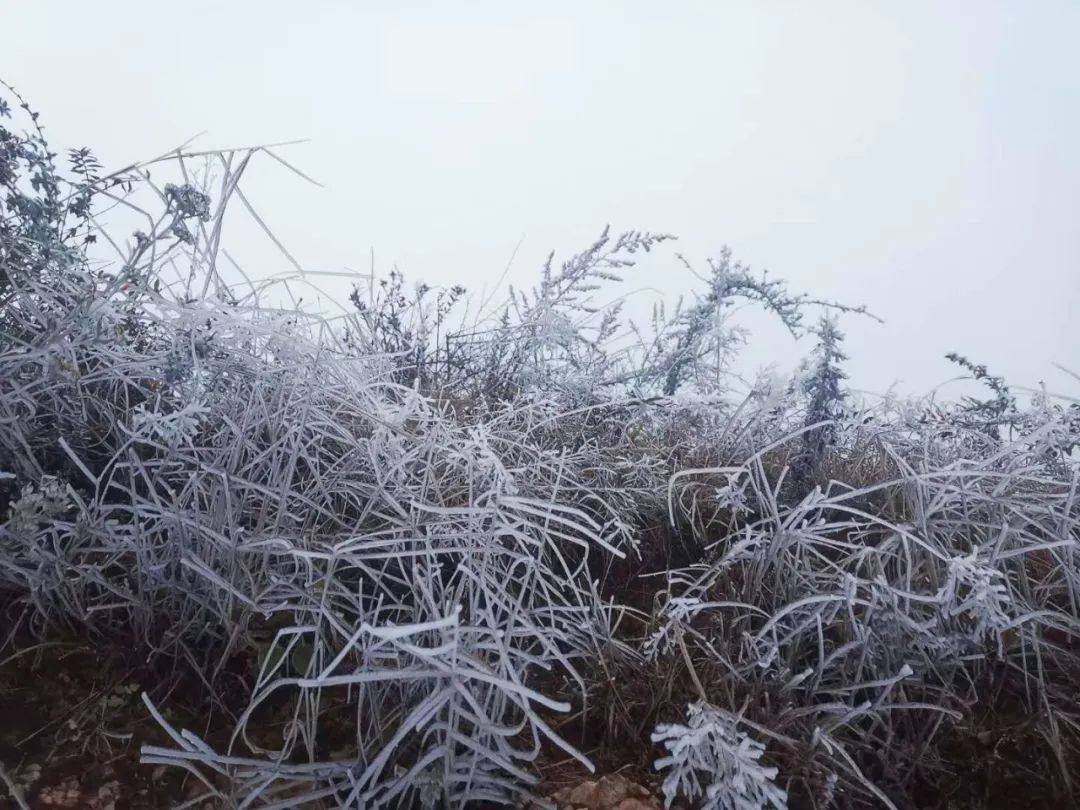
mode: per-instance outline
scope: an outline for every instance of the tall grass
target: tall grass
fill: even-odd
[[[242,276],[224,248],[225,212],[236,205],[263,224],[241,189],[244,172],[257,160],[282,157],[267,147],[204,154],[185,149],[104,177],[86,150],[73,153],[74,175],[57,170],[40,129],[2,131],[5,196],[0,244],[0,482],[9,508],[0,530],[0,590],[35,633],[71,627],[104,640],[133,637],[151,653],[186,661],[212,701],[229,662],[251,660],[249,700],[219,746],[171,725],[160,706],[145,702],[174,744],[144,748],[143,761],[188,768],[215,797],[235,807],[460,805],[512,801],[537,782],[537,764],[556,751],[592,765],[554,718],[569,712],[592,718],[607,694],[648,684],[650,702],[619,698],[623,723],[649,726],[636,745],[656,744],[664,794],[722,808],[783,807],[787,802],[907,805],[945,735],[969,721],[977,704],[1023,706],[1057,765],[1044,774],[1068,795],[1080,719],[1071,685],[1077,671],[1078,406],[1044,396],[1007,412],[975,403],[853,405],[841,390],[839,334],[828,320],[818,331],[830,343],[797,381],[761,382],[740,402],[725,383],[741,336],[728,317],[738,299],[759,303],[798,335],[807,309],[865,312],[796,293],[724,255],[710,264],[702,294],[635,332],[598,296],[668,235],[606,232],[581,254],[543,268],[535,291],[512,293],[484,318],[456,314],[465,290],[409,289],[399,275],[354,296],[355,311],[338,319],[283,304],[291,285],[318,282],[303,270],[268,281]],[[128,240],[100,225],[108,206],[134,211],[146,224]],[[96,242],[113,246],[119,258],[104,267],[88,258]]]

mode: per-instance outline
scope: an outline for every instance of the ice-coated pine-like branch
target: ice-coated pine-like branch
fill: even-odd
[[[659,724],[651,737],[654,742],[663,744],[669,754],[655,761],[655,769],[666,772],[662,787],[667,808],[680,795],[704,810],[762,810],[769,807],[779,810],[787,808],[787,793],[776,784],[777,769],[760,763],[765,747],[739,727],[739,717],[699,701],[688,706],[685,724]]]

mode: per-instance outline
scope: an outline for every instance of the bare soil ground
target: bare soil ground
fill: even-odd
[[[224,668],[217,685],[223,701],[212,707],[205,703],[205,688],[186,666],[169,670],[166,664],[147,665],[145,652],[135,644],[99,646],[72,638],[57,637],[43,643],[18,632],[0,652],[0,768],[0,808],[20,807],[10,794],[10,785],[20,792],[27,807],[114,810],[176,807],[202,794],[199,782],[179,769],[138,763],[141,745],[169,745],[169,739],[150,716],[140,697],[146,691],[176,727],[192,729],[216,746],[227,742],[213,736],[232,725],[227,714],[244,706],[243,660]],[[935,749],[926,753],[932,760],[934,779],[916,787],[917,807],[950,810],[965,808],[1072,808],[1074,802],[1045,782],[1047,745],[1034,735],[1029,718],[997,708],[975,712],[970,720],[944,735]],[[605,735],[590,721],[595,737],[575,734],[573,717],[564,731],[591,756],[604,776],[591,775],[560,752],[542,764],[539,791],[562,810],[646,810],[660,807],[658,781],[649,766],[655,754],[643,739],[633,740],[627,734]],[[275,733],[275,721],[268,717],[266,735]],[[191,806],[207,810],[212,803],[195,801]]]

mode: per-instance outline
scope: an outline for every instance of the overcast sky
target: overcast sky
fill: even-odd
[[[679,251],[698,264],[728,243],[739,257],[816,294],[869,305],[887,324],[845,319],[854,385],[871,390],[921,391],[953,376],[943,353],[958,350],[1021,383],[1069,388],[1051,362],[1080,367],[1080,4],[1073,2],[585,2],[563,3],[187,2],[6,0],[0,10],[0,72],[39,108],[55,146],[89,145],[111,167],[163,152],[202,130],[205,148],[309,137],[287,157],[326,184],[325,190],[305,185],[268,160],[248,183],[260,211],[306,268],[358,268],[394,266],[433,284],[462,283],[475,290],[497,280],[523,236],[509,279],[528,283],[547,251],[584,247],[605,225],[676,233]],[[643,268],[626,288],[654,288],[673,298],[695,284],[669,254]],[[747,363],[790,368],[804,348],[765,328],[747,353]],[[283,261],[259,259],[267,273],[284,269]]]

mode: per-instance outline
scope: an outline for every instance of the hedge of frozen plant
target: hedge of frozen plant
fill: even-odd
[[[0,589],[36,633],[71,626],[100,638],[137,636],[149,651],[186,660],[212,693],[229,656],[255,651],[259,663],[249,701],[224,748],[169,724],[158,706],[145,701],[174,744],[143,749],[143,761],[188,768],[215,797],[238,807],[462,805],[471,801],[510,802],[536,782],[540,757],[589,759],[554,729],[557,715],[588,705],[597,672],[674,673],[686,687],[658,708],[653,736],[664,797],[717,808],[784,808],[791,794],[813,803],[904,804],[903,763],[965,717],[990,684],[1008,682],[1035,717],[1066,783],[1080,717],[1069,685],[1077,663],[1080,517],[1077,404],[1043,395],[1024,407],[983,367],[955,358],[991,387],[991,399],[857,407],[844,397],[839,313],[864,311],[805,297],[723,255],[709,264],[704,292],[628,335],[620,311],[594,302],[666,234],[608,234],[564,263],[548,262],[534,291],[516,291],[482,318],[457,315],[466,291],[408,287],[400,275],[358,288],[350,314],[335,318],[280,305],[311,273],[266,282],[242,274],[223,247],[227,209],[256,214],[239,183],[251,161],[281,157],[267,147],[208,154],[182,150],[104,177],[86,149],[70,153],[71,172],[61,172],[32,115],[19,124],[6,104],[0,108],[0,479],[8,509],[0,531]],[[794,381],[760,381],[741,402],[729,394],[729,362],[745,337],[728,319],[738,301],[758,303],[796,334],[815,333],[819,346]],[[623,606],[611,562],[621,558],[654,596],[649,605]],[[646,570],[659,525],[685,561],[674,570]],[[99,211],[124,207],[146,223],[130,236],[99,227]],[[269,706],[283,723],[272,741],[259,728]],[[803,316],[815,307],[833,314],[809,327]],[[327,743],[329,716],[349,731]],[[111,263],[90,260],[102,246],[116,251]]]

